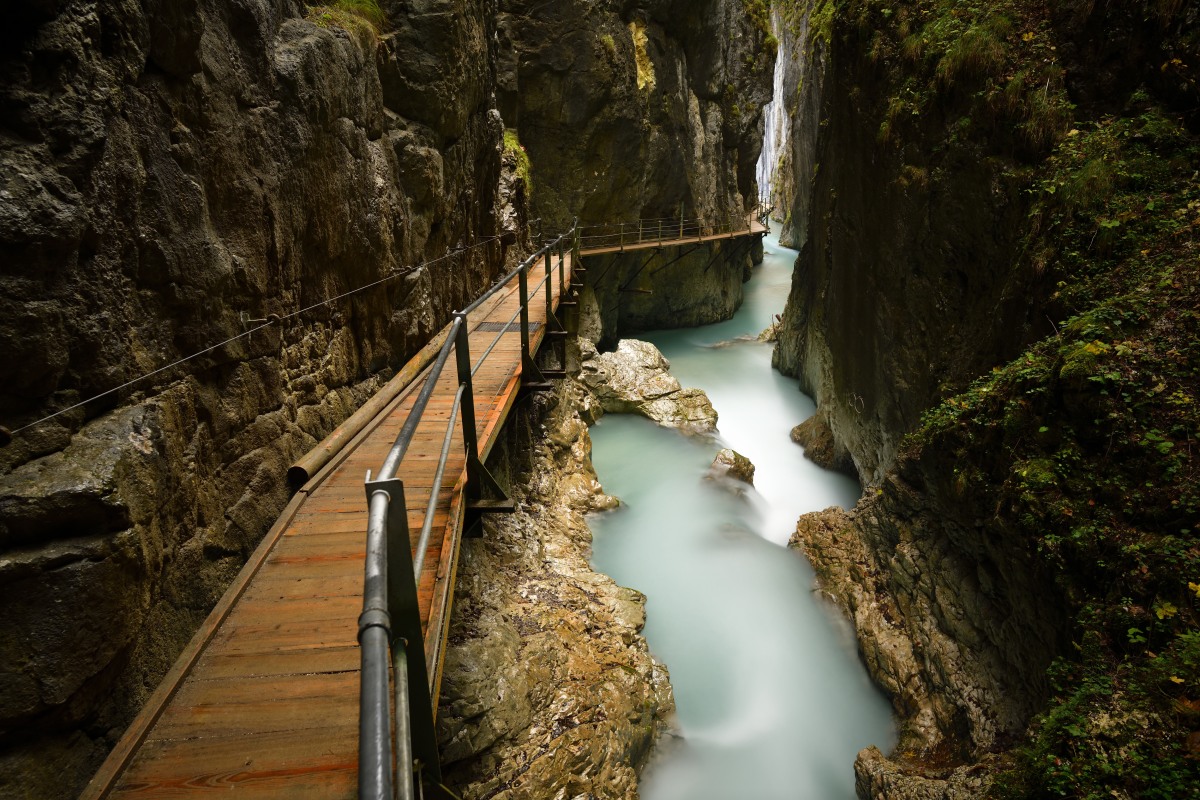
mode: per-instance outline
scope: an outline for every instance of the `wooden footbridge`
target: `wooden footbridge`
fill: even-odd
[[[583,273],[580,259],[588,255],[757,235],[766,231],[760,219],[741,219],[724,226],[642,225],[643,232],[572,229],[533,255],[463,311],[371,400],[288,473],[299,490],[83,793],[82,799],[207,797],[266,798],[407,798],[442,795],[434,723],[461,540],[484,513],[513,509],[483,465],[509,412],[522,392],[544,390],[562,371],[539,370],[534,357],[542,343],[556,341],[560,366],[565,364],[565,329],[558,316],[571,307]]]

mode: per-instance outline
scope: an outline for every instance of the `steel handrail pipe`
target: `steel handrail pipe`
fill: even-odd
[[[415,800],[414,782],[412,778],[414,765],[411,728],[411,709],[410,705],[407,642],[402,638],[397,638],[392,644],[393,696],[395,705],[396,725],[396,747],[395,754],[396,800]]]
[[[450,327],[450,334],[439,353],[416,401],[386,458],[379,472],[379,480],[389,480],[394,477],[399,464],[407,450],[416,429],[433,393],[435,387],[451,351],[455,349],[456,336],[464,321],[464,317],[455,317]]]
[[[390,497],[384,490],[373,492],[370,499],[365,568],[363,610],[360,616],[358,637],[361,653],[360,710],[359,797],[368,800],[393,800],[393,760],[388,667],[388,654],[391,643],[391,621],[387,603],[386,522]]]
[[[466,384],[460,384],[454,399],[438,464],[434,477],[431,491],[414,558],[414,578],[419,582],[431,536],[438,496],[440,492],[455,432],[455,427]]]

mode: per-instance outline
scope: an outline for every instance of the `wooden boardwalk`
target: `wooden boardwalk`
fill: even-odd
[[[367,521],[366,472],[378,472],[428,375],[427,368],[299,490],[83,793],[81,799],[229,797],[239,800],[263,798],[355,798],[358,778],[360,666],[357,619],[362,608]],[[515,279],[468,319],[470,351],[475,365],[474,404],[481,460],[490,452],[522,386],[518,283]],[[454,446],[436,506],[432,542],[417,586],[432,699],[438,696],[460,546],[465,520],[465,451]],[[414,540],[420,530],[458,384],[453,358],[439,380],[396,477],[404,483],[410,530]],[[764,233],[767,229],[755,219],[746,229],[581,249],[584,256],[737,238]],[[547,334],[544,261],[530,267],[530,349],[535,352]],[[559,308],[562,288],[555,255],[551,306]],[[564,264],[567,285],[573,273],[569,253]]]
[[[176,798],[202,796],[246,798],[354,798],[357,790],[360,659],[356,624],[362,607],[367,511],[364,481],[367,469],[377,473],[427,376],[428,369],[298,492],[87,788],[81,798]],[[505,327],[520,308],[516,279],[468,320],[472,360],[479,365],[474,377],[474,397],[481,459],[491,451],[521,385],[520,323]],[[439,497],[432,539],[418,587],[432,697],[436,705],[464,518],[465,455],[459,427]],[[440,380],[396,477],[403,480],[413,538],[420,530],[458,382],[452,359]],[[536,350],[546,333],[545,271],[539,263],[530,270],[531,349]],[[554,307],[561,301],[556,255],[552,286]],[[483,362],[480,358],[499,336],[499,342]],[[572,270],[568,254],[565,266],[568,281]]]

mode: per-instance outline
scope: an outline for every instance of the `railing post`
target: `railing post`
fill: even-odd
[[[528,365],[532,363],[532,359],[530,351],[528,301],[528,279],[527,275],[528,261],[520,265],[519,278],[520,324],[521,354],[523,370],[528,370]]]
[[[478,474],[479,466],[477,432],[471,371],[471,360],[469,346],[469,335],[466,315],[457,312],[454,316],[462,320],[457,335],[455,349],[459,383],[464,387],[460,413],[463,427],[463,436],[467,459],[467,476],[466,495],[473,500],[482,499],[482,489]],[[522,270],[522,280],[525,274]]]
[[[559,290],[560,299],[566,299],[565,264],[565,241],[564,237],[560,237],[559,242],[559,257],[558,268],[560,289]]]
[[[549,332],[551,328],[551,322],[555,319],[553,311],[553,295],[552,276],[553,272],[552,263],[552,248],[547,248],[545,255],[545,271],[546,275],[545,282],[545,331]]]

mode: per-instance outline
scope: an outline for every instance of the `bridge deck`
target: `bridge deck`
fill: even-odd
[[[670,247],[712,242],[768,233],[769,229],[753,216],[749,221],[749,227],[735,230],[705,234],[700,233],[674,238],[666,238],[644,234],[640,237],[631,236],[630,241],[594,246],[584,245],[580,250],[581,257],[619,253],[665,247]],[[616,238],[615,234],[607,238]]]
[[[360,651],[355,637],[362,601],[367,513],[364,478],[368,469],[377,473],[428,374],[427,370],[311,481],[295,497],[85,791],[81,798],[177,798],[214,795],[239,798],[354,798],[357,786]],[[431,546],[418,586],[432,694],[436,704],[464,516],[465,455],[460,444],[453,448],[440,495]],[[481,455],[490,451],[520,387],[520,336],[518,323],[497,334],[519,309],[517,281],[469,318],[471,355],[476,364],[498,335],[502,338],[474,375],[474,396]],[[458,381],[451,359],[396,476],[404,481],[411,532],[418,535]],[[545,337],[546,304],[541,270],[535,266],[530,277],[531,348]],[[560,300],[556,258],[552,283],[555,308]]]

